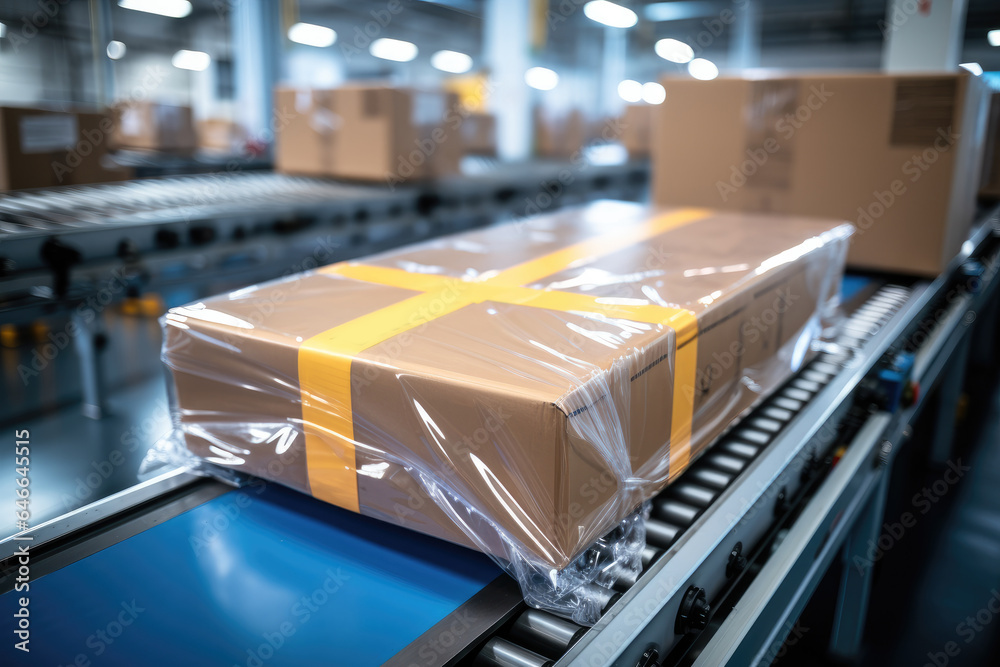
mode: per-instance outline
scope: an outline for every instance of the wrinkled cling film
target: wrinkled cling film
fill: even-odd
[[[654,210],[635,204],[600,202],[523,221],[469,232],[265,283],[174,309],[165,316],[163,358],[171,372],[173,432],[148,455],[146,469],[168,462],[232,482],[247,474],[270,479],[336,505],[487,553],[519,582],[527,602],[589,626],[598,620],[616,577],[641,570],[644,503],[677,477],[736,417],[802,367],[822,329],[834,317],[851,226],[834,221],[685,209]]]

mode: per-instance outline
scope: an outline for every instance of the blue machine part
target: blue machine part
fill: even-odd
[[[842,303],[849,301],[864,288],[872,282],[871,278],[861,275],[848,273],[844,275],[842,280],[840,297]]]
[[[14,649],[15,637],[9,630],[0,653],[0,664],[95,665],[231,665],[250,667],[291,664],[379,665],[391,657],[501,574],[498,566],[482,554],[343,510],[281,487],[258,485],[230,492],[33,582],[28,593],[12,591],[3,595],[2,613],[12,630],[19,597],[30,598],[30,655]]]
[[[880,392],[884,400],[884,409],[894,412],[902,403],[911,404],[917,396],[903,397],[910,380],[915,359],[915,355],[908,352],[899,352],[890,366],[880,369],[878,373],[879,386]],[[909,388],[911,392],[917,390],[913,387]]]

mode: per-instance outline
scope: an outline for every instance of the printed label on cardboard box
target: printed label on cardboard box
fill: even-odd
[[[63,150],[71,150],[77,141],[78,131],[77,117],[72,114],[45,114],[24,116],[20,121],[21,152],[27,154],[45,153]]]

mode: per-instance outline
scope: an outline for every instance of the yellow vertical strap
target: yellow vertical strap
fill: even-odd
[[[436,291],[420,294],[355,319],[305,340],[300,346],[298,354],[298,369],[310,493],[317,498],[357,512],[359,508],[357,485],[351,378],[352,359],[366,349],[435,318],[458,309],[467,303],[462,297],[460,286],[456,283]]]

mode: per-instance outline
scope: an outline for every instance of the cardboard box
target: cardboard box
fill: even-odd
[[[353,85],[331,90],[309,90],[278,88],[275,92],[276,115],[280,126],[275,138],[275,164],[277,172],[395,183],[433,178],[457,173],[462,150],[461,117],[455,109],[458,100],[454,94],[377,85]]]
[[[864,269],[927,275],[938,274],[959,250],[974,216],[975,192],[979,180],[985,116],[985,86],[979,78],[963,74],[945,75],[813,74],[759,79],[720,78],[709,82],[665,78],[666,102],[657,108],[654,131],[653,172],[654,201],[664,205],[695,205],[729,209],[814,215],[849,220],[858,227],[849,256],[849,264]]]
[[[497,152],[496,143],[496,116],[486,113],[470,113],[463,120],[461,128],[464,150],[466,154],[475,155],[495,156]]]
[[[465,233],[172,309],[165,319],[164,359],[172,371],[184,447],[210,462],[274,480],[345,508],[511,559],[517,554],[559,569],[674,478],[747,407],[773,389],[802,364],[811,340],[821,329],[819,311],[837,294],[850,225],[827,221],[678,209],[657,212],[636,204],[601,202],[521,222]]]
[[[647,104],[626,106],[621,119],[621,140],[631,159],[643,159],[649,157],[652,143],[652,120],[655,107]]]
[[[106,114],[94,112],[69,112],[17,107],[0,107],[0,190],[9,190],[116,181],[131,178],[131,171],[114,165],[107,155],[107,143],[114,124]]]
[[[1000,92],[994,92],[991,96],[991,100],[987,125],[986,140],[984,144],[984,151],[983,170],[979,194],[981,198],[992,201],[1000,198]]]
[[[534,125],[536,154],[540,157],[563,160],[578,158],[587,143],[594,138],[594,129],[581,111],[574,109],[565,113],[552,112],[542,107],[536,107],[534,113]]]
[[[230,154],[238,152],[246,139],[246,133],[240,125],[230,120],[214,118],[198,121],[198,145],[200,149],[212,152]]]
[[[136,101],[115,105],[113,109],[116,120],[116,129],[114,135],[114,144],[118,148],[161,151],[185,155],[193,153],[197,145],[197,136],[191,107],[170,105],[151,101]]]

